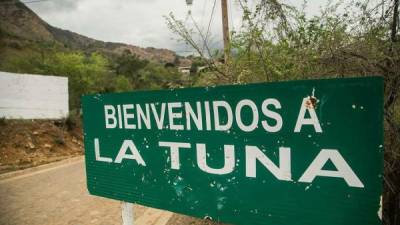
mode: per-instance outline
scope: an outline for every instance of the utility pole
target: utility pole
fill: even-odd
[[[397,41],[397,31],[399,15],[399,5],[400,0],[394,0],[393,7],[393,17],[391,29],[391,39],[392,43]]]
[[[227,1],[229,0],[221,0],[222,16],[222,24],[223,32],[224,52],[224,62],[227,68],[229,67],[227,65],[229,61],[230,49],[230,42],[229,31],[228,14]],[[193,4],[193,0],[186,0],[186,4],[189,6]],[[228,74],[228,69],[227,72]]]
[[[224,59],[225,65],[227,65],[229,60],[229,56],[230,52],[229,45],[230,40],[229,35],[228,15],[227,2],[227,0],[221,0],[222,16],[223,35],[224,49]]]

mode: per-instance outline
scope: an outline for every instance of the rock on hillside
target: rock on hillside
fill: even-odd
[[[66,121],[36,120],[5,120],[4,118],[0,120],[0,174],[6,172],[22,169],[47,163],[64,159],[83,154],[83,138],[80,123],[73,127],[68,128]]]
[[[15,1],[1,1],[0,8],[0,26],[1,32],[22,39],[30,40],[35,41],[44,41],[49,42],[54,40],[53,36],[46,27],[47,23],[37,16],[36,14],[23,4],[19,2],[13,3]]]

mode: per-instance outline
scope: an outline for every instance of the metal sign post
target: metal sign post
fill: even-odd
[[[126,202],[122,201],[121,204],[122,213],[121,211],[122,217],[122,225],[132,225],[134,224],[133,209],[133,204],[131,203]]]

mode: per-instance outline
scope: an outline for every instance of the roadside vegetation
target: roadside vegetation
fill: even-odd
[[[308,4],[305,0],[303,9],[298,9],[281,1],[271,0],[258,0],[249,2],[245,0],[237,0],[243,12],[243,25],[240,29],[231,32],[231,42],[229,48],[230,56],[228,61],[223,64],[218,62],[224,57],[217,52],[211,52],[207,46],[208,32],[202,31],[196,23],[193,27],[186,27],[184,21],[177,19],[172,13],[166,17],[167,25],[182,41],[191,45],[213,70],[199,74],[194,85],[215,85],[219,84],[263,82],[302,79],[347,77],[379,75],[383,77],[385,82],[384,116],[385,126],[384,194],[383,198],[384,210],[383,216],[384,224],[400,224],[400,102],[399,98],[400,90],[400,58],[399,27],[399,0],[381,0],[371,1],[359,0],[347,1],[333,0],[327,5],[321,9],[320,15],[309,17],[304,11]],[[194,41],[199,38],[203,40],[199,43]]]
[[[11,72],[61,76],[65,76],[69,78],[70,110],[76,110],[80,108],[80,98],[83,94],[98,93],[129,91],[141,89],[153,89],[170,88],[183,85],[181,75],[176,66],[167,67],[163,64],[143,60],[128,51],[123,52],[120,56],[112,58],[95,52],[91,53],[86,53],[79,51],[64,50],[53,46],[36,51],[16,51],[16,54],[10,54],[5,60],[0,63],[0,70]]]

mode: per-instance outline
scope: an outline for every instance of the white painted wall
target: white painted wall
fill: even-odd
[[[68,78],[63,77],[10,73],[6,72],[0,72],[0,118],[2,117],[16,119],[56,119],[65,118],[68,114],[69,110],[68,101]]]

